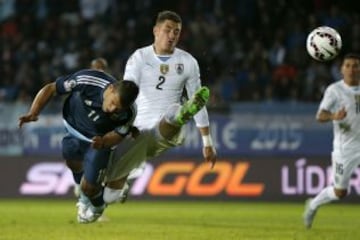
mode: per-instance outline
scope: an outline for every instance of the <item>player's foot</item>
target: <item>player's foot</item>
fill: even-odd
[[[95,207],[91,205],[86,209],[87,210],[81,213],[83,214],[78,215],[78,222],[81,223],[85,224],[94,222],[99,219],[102,215],[105,209],[106,205],[105,204],[102,206]]]
[[[131,170],[128,176],[126,181],[129,182],[129,180],[134,180],[141,176],[144,172],[146,167],[146,161],[143,162],[137,167]],[[130,183],[129,185],[131,185]]]
[[[120,195],[119,200],[120,203],[125,203],[127,200],[129,194],[130,188],[130,183],[128,182],[132,180],[126,180],[125,184],[124,185],[122,190],[122,194]]]
[[[76,203],[77,211],[77,220],[80,224],[82,217],[90,206],[91,205],[90,201],[86,195],[82,192],[80,188],[79,189],[79,193],[78,202]]]
[[[76,205],[77,209],[78,209],[77,212],[77,220],[80,224],[82,220],[81,219],[83,215],[84,215],[87,210],[89,206],[89,204],[84,202],[82,202],[79,198],[79,200]]]
[[[131,187],[135,180],[143,174],[145,170],[146,166],[146,162],[144,160],[138,167],[133,169],[129,174],[123,187],[122,192],[119,198],[119,202],[121,203],[125,203],[127,201]]]
[[[317,212],[317,209],[314,209],[314,210],[310,208],[310,203],[312,199],[313,198],[309,198],[305,203],[305,207],[303,215],[304,226],[308,229],[310,229],[312,226],[312,224]]]
[[[209,99],[210,93],[209,94],[209,89],[206,87],[201,87],[201,88],[197,90],[191,99],[187,101],[184,105],[182,105],[176,117],[177,122],[181,125],[183,125],[189,120],[198,112],[204,107]]]

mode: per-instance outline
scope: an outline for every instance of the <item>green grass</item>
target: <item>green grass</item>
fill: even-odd
[[[311,240],[322,239],[337,240],[342,239],[360,239],[360,205],[334,204],[324,206],[318,213],[313,229],[307,231],[303,228],[301,216],[304,205],[296,203],[267,203],[191,202],[170,202],[160,201],[152,202],[130,201],[123,205],[119,204],[110,206],[106,211],[106,215],[110,220],[106,222],[101,222],[85,225],[81,225],[76,222],[76,214],[75,201],[55,200],[0,200],[0,240],[80,240],[84,239],[95,240],[107,240],[118,239],[131,240],[135,239],[148,240],[162,240],[166,239],[173,240],[181,239],[192,240],[221,240],[272,239],[276,240],[289,239],[307,239]]]

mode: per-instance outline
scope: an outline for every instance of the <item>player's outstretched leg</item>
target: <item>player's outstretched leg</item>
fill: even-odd
[[[312,226],[312,224],[317,212],[317,209],[311,209],[310,204],[312,200],[312,198],[309,198],[305,203],[305,207],[303,215],[304,226],[308,229],[310,229]]]
[[[205,106],[209,99],[210,93],[209,89],[206,87],[202,87],[196,91],[192,98],[187,101],[179,110],[176,116],[176,121],[177,119],[178,124],[183,125],[188,121],[198,112]]]

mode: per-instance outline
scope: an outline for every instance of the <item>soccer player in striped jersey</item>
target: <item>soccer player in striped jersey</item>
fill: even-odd
[[[81,192],[78,204],[78,222],[83,223],[87,223],[95,221],[103,213],[105,206],[102,195],[103,189],[102,184],[102,180],[112,147],[120,143],[125,136],[129,133],[136,115],[136,106],[134,102],[138,94],[139,90],[135,83],[128,81],[117,81],[115,78],[101,70],[89,69],[84,69],[67,76],[57,78],[55,82],[50,83],[44,86],[37,94],[27,114],[24,115],[19,118],[19,128],[25,123],[37,120],[40,113],[52,97],[57,94],[63,95],[64,94],[68,95],[63,106],[63,119],[67,132],[62,141],[62,153],[67,165],[73,173],[75,182],[81,186]]]
[[[148,46],[136,50],[129,59],[125,68],[124,79],[135,82],[139,87],[139,95],[136,101],[138,108],[138,114],[133,125],[140,130],[139,136],[127,146],[125,143],[120,146],[126,146],[125,151],[120,150],[115,152],[109,163],[106,176],[107,182],[104,192],[104,200],[109,203],[122,201],[126,198],[129,187],[126,181],[130,179],[135,169],[143,164],[145,160],[155,157],[168,149],[182,144],[184,139],[182,127],[185,123],[194,117],[196,125],[201,133],[203,141],[203,158],[213,166],[216,161],[216,152],[210,134],[208,113],[205,106],[209,98],[209,90],[201,85],[199,66],[195,58],[187,52],[176,47],[181,33],[182,21],[177,13],[170,11],[163,11],[158,13],[155,25],[153,29],[154,43]],[[190,98],[185,104],[180,105],[184,89]]]
[[[347,54],[344,58],[341,67],[341,72],[344,78],[339,81],[333,83],[327,87],[319,107],[316,117],[319,122],[327,122],[332,121],[333,125],[333,131],[334,135],[332,157],[332,170],[333,184],[325,188],[313,198],[307,200],[303,217],[305,228],[311,228],[316,214],[319,207],[330,202],[342,199],[347,195],[351,177],[354,171],[360,164],[360,73],[360,55],[356,54]]]

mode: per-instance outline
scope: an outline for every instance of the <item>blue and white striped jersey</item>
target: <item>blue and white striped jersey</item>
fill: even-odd
[[[86,70],[81,70],[71,75],[60,77],[56,80],[56,90],[58,94],[69,94],[63,106],[63,116],[67,123],[76,130],[85,136],[91,138],[97,135],[101,136],[113,130],[122,135],[126,135],[129,131],[132,125],[136,115],[136,107],[134,105],[129,108],[116,113],[106,113],[102,110],[103,96],[103,92],[109,85],[117,80],[110,75],[104,72],[90,69],[84,69]]]

